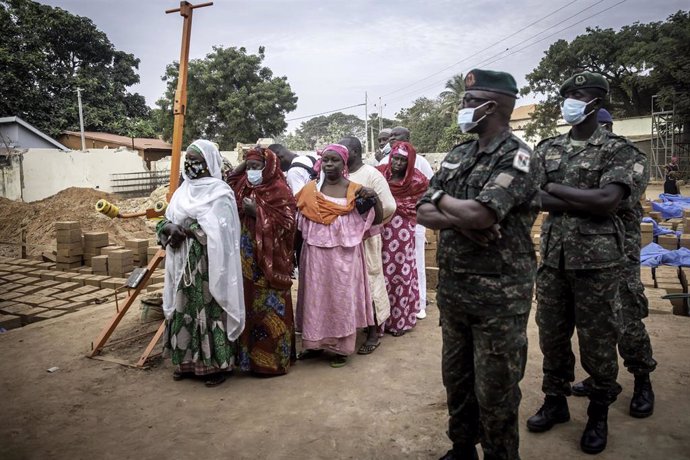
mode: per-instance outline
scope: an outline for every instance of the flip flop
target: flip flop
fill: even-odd
[[[347,356],[339,355],[337,355],[331,359],[330,366],[333,368],[340,368],[346,365],[347,363]]]
[[[210,387],[212,387],[217,386],[221,384],[226,380],[226,376],[222,373],[213,373],[215,374],[211,374],[206,378],[205,382],[205,386]]]
[[[395,331],[391,332],[391,335],[395,337],[400,337],[406,334],[407,331],[405,330],[401,330],[399,331]]]
[[[365,343],[361,345],[361,346],[357,352],[357,354],[363,355],[367,355],[370,354],[378,348],[381,342],[380,341],[374,344],[369,344]]]
[[[322,349],[307,349],[309,350],[305,350],[298,354],[297,359],[300,360],[304,360],[313,359],[318,357],[325,351]]]
[[[193,372],[188,372],[174,371],[173,374],[173,380],[175,381],[179,381],[188,378],[192,377],[194,375]]]

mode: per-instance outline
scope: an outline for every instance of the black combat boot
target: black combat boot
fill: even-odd
[[[584,396],[589,396],[590,392],[589,388],[585,385],[585,381],[581,381],[572,385],[571,390],[572,394],[579,397]]]
[[[630,415],[637,418],[645,418],[651,416],[654,410],[654,402],[655,398],[650,379],[648,374],[641,374],[639,375],[635,375],[634,392],[630,404]]]
[[[550,430],[555,424],[570,421],[570,416],[566,397],[562,395],[557,396],[551,395],[546,395],[544,403],[534,416],[530,417],[527,421],[527,426],[530,432],[544,432]]]
[[[587,412],[589,418],[581,439],[581,448],[583,452],[590,454],[597,454],[601,452],[606,448],[608,427],[607,424],[608,406],[598,402],[590,401]]]
[[[455,447],[449,451],[443,456],[438,460],[478,460],[478,455],[475,446],[468,447],[461,447],[463,448]]]

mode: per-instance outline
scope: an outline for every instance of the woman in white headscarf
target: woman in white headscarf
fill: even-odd
[[[167,322],[165,352],[171,356],[175,369],[173,377],[177,381],[188,376],[202,376],[207,386],[214,386],[222,383],[234,364],[235,342],[243,330],[245,321],[241,264],[239,244],[240,236],[240,223],[233,191],[221,178],[222,158],[215,143],[198,139],[190,145],[186,153],[183,173],[184,181],[172,196],[164,219],[157,226],[158,238],[166,249],[166,269],[163,307]]]

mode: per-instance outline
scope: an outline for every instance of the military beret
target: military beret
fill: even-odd
[[[611,115],[606,109],[602,108],[598,111],[597,118],[597,122],[600,123],[613,123],[613,119]]]
[[[504,72],[478,69],[473,69],[465,76],[465,91],[473,90],[493,92],[502,94],[517,98],[518,89],[515,79],[508,73]]]
[[[560,95],[564,97],[567,92],[572,90],[586,88],[597,88],[609,93],[609,85],[607,80],[601,74],[585,71],[576,74],[567,79],[560,88]]]

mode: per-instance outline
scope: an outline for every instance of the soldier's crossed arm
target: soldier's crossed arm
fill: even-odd
[[[491,210],[494,214],[497,222],[501,221],[516,207],[532,201],[538,189],[538,179],[542,176],[540,163],[535,155],[525,147],[521,146],[521,148],[505,153],[491,173],[489,180],[475,199],[479,203]]]

